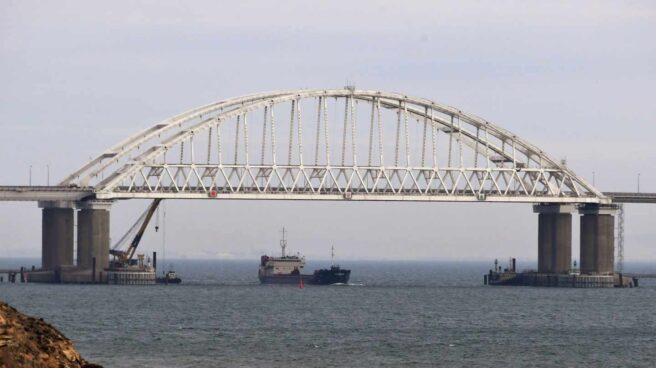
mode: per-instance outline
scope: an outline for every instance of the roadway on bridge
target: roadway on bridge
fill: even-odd
[[[79,201],[89,197],[95,196],[92,188],[83,188],[60,186],[0,186],[0,201]]]
[[[93,188],[89,187],[84,188],[63,186],[0,186],[0,201],[78,201],[86,199],[93,199],[95,196]],[[612,203],[656,203],[656,193],[615,192],[605,192],[604,194],[612,199]]]

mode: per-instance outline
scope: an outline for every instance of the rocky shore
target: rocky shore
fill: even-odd
[[[41,368],[59,367],[76,368],[97,368],[102,366],[86,362],[75,349],[71,341],[51,325],[41,319],[37,319],[23,314],[0,300],[0,368],[28,367]]]

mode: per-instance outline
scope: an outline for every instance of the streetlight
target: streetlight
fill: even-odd
[[[47,164],[47,185],[49,186],[50,170],[50,164]]]
[[[32,165],[29,165],[29,180],[28,182],[30,187],[32,184]]]
[[[638,173],[637,176],[637,192],[640,193],[640,175],[642,174]]]
[[[595,171],[592,172],[593,186],[596,186],[596,180]]]

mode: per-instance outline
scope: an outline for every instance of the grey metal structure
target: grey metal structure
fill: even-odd
[[[331,90],[302,90],[261,93],[224,100],[197,108],[158,123],[119,143],[83,166],[59,184],[66,187],[92,188],[96,198],[108,200],[126,198],[181,198],[359,200],[521,202],[534,203],[610,203],[611,199],[596,189],[560,162],[519,137],[477,116],[425,99],[394,93],[347,88]]]
[[[92,198],[95,196],[93,188],[83,188],[56,186],[0,186],[0,201],[79,201],[88,198]]]
[[[613,203],[656,203],[656,193],[625,192],[606,192],[604,194],[611,198]]]

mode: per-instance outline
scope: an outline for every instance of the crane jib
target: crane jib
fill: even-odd
[[[139,229],[131,243],[127,251],[122,254],[121,258],[121,262],[125,263],[129,262],[132,258],[139,244],[148,224],[162,199],[158,198],[152,202],[142,223]]]

